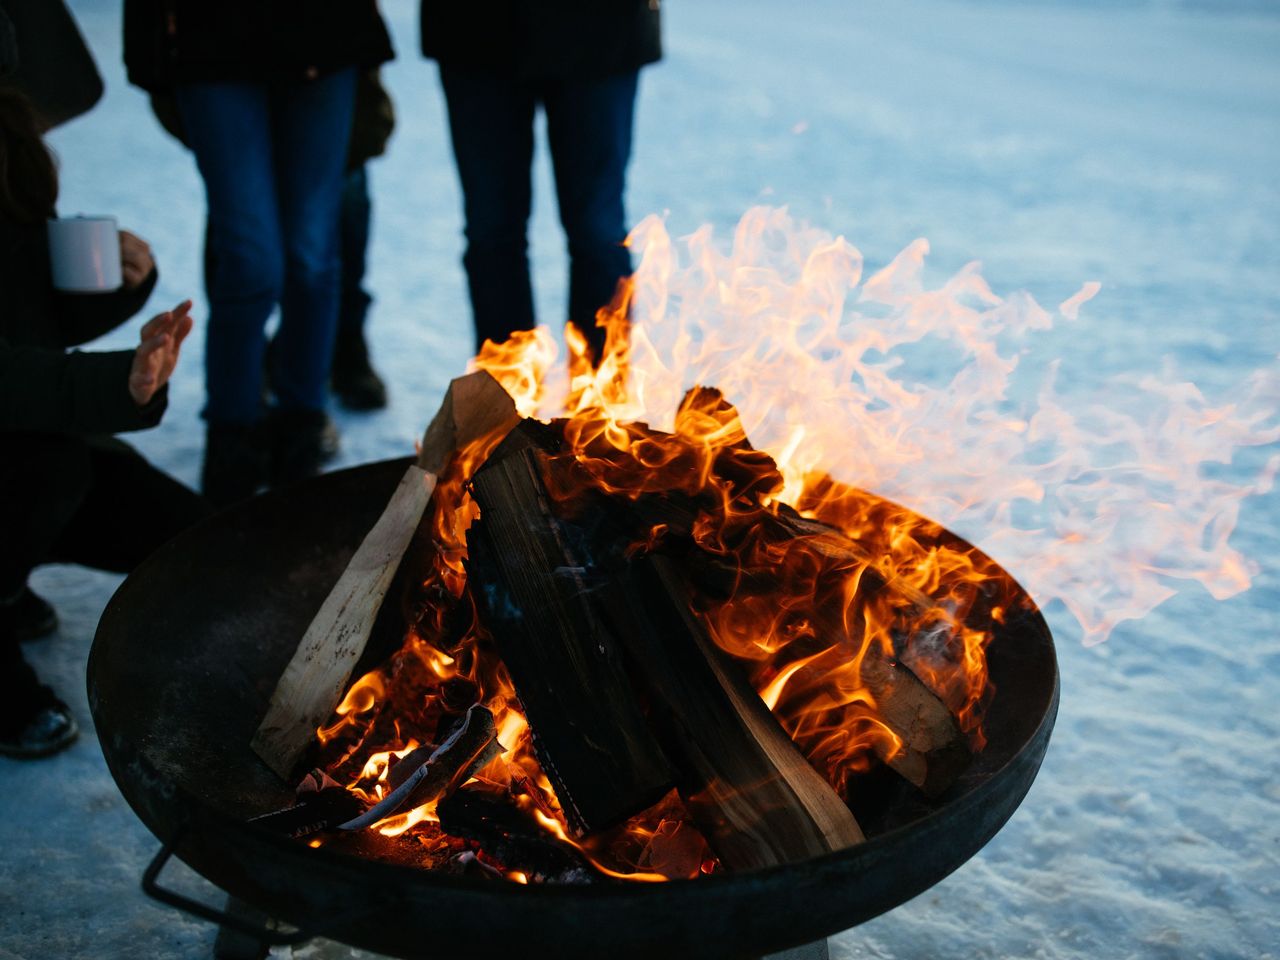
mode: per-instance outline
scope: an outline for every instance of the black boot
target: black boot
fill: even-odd
[[[215,506],[220,508],[253,496],[268,480],[268,443],[264,424],[214,423],[207,427],[206,444],[201,483],[203,495]]]
[[[324,463],[338,453],[339,443],[337,430],[332,420],[322,411],[296,410],[277,410],[269,416],[270,458],[270,484],[272,488],[287,486],[320,473]]]
[[[359,328],[351,329],[340,329],[335,343],[331,373],[331,388],[342,404],[349,409],[357,411],[366,411],[386,408],[388,400],[385,383],[371,366],[367,345],[362,332]]]
[[[32,759],[51,755],[69,746],[78,736],[79,728],[67,705],[54,695],[49,687],[37,683],[21,703],[0,707],[0,755],[24,759]]]
[[[58,620],[56,612],[52,606],[28,587],[24,588],[12,605],[13,635],[18,642],[27,642],[47,636],[57,630]]]
[[[78,726],[66,705],[46,686],[40,683],[31,667],[22,656],[14,631],[18,613],[17,608],[18,596],[6,602],[0,602],[0,755],[24,758],[47,756],[68,746],[78,735]]]

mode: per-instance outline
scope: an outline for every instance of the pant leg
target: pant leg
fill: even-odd
[[[194,523],[211,514],[211,507],[201,496],[154,466],[123,441],[105,438],[88,443],[89,476],[92,480],[78,508],[61,530],[46,558],[49,562],[72,563],[120,573],[128,573],[170,539]]]
[[[50,559],[61,533],[80,509],[94,481],[89,445],[80,437],[38,433],[7,433],[2,435],[5,454],[0,460],[0,601],[14,599],[24,586],[32,569]]]
[[[441,66],[440,75],[448,109],[451,139],[464,199],[466,249],[463,260],[472,304],[477,348],[487,339],[502,342],[515,330],[531,329],[536,324],[527,252],[527,223],[531,208],[531,166],[533,154],[533,124],[536,105],[535,92],[526,86],[488,73]]]
[[[20,651],[6,601],[15,600],[33,568],[45,562],[72,562],[125,573],[184,527],[207,515],[210,508],[198,495],[154,468],[123,442],[50,434],[4,434],[6,456],[0,463],[0,732],[7,735],[22,727],[48,696]]]
[[[363,285],[367,267],[367,252],[370,234],[371,214],[371,202],[368,185],[367,168],[363,165],[346,174],[342,192],[339,233],[340,237],[341,285],[338,327],[340,336],[357,337],[361,335],[372,298]]]
[[[211,423],[249,424],[262,418],[262,378],[266,323],[282,294],[284,262],[275,183],[267,86],[248,83],[192,83],[178,86],[175,98],[205,186],[209,213],[207,233],[210,305],[205,361],[207,403],[204,415]]]
[[[560,218],[566,233],[570,264],[569,319],[585,334],[597,353],[603,348],[604,331],[595,327],[595,313],[612,300],[618,281],[632,272],[630,254],[624,243],[627,231],[624,202],[626,168],[630,157],[638,70],[599,79],[556,82],[549,87],[544,98]]]
[[[280,408],[289,410],[322,411],[326,405],[330,367],[338,320],[341,277],[339,246],[339,219],[354,102],[356,72],[352,67],[313,81],[276,84],[270,92],[276,180],[285,256],[281,320],[272,355],[272,381]]]

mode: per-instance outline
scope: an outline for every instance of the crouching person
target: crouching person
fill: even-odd
[[[56,166],[41,139],[36,116],[23,94],[0,84],[0,754],[29,758],[54,753],[74,740],[78,728],[67,706],[40,680],[22,655],[20,642],[50,631],[56,621],[52,609],[26,587],[30,571],[44,562],[76,563],[115,572],[128,572],[164,541],[209,511],[204,499],[153,466],[113,434],[152,427],[159,422],[167,403],[167,383],[192,325],[189,302],[153,317],[141,328],[139,345],[133,350],[91,353],[65,351],[121,325],[143,306],[157,279],[149,247],[131,234],[121,233],[123,287],[111,293],[67,294],[54,289],[46,233],[57,195]]]

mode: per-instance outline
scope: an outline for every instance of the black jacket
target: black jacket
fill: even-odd
[[[373,67],[394,57],[389,37],[374,0],[124,0],[124,58],[130,82],[151,91],[164,90],[176,83],[211,81],[269,82],[278,80],[308,79],[348,67]]]
[[[45,224],[19,225],[0,220],[0,432],[26,431],[86,435],[109,434],[147,428],[158,423],[167,404],[167,386],[161,389],[146,407],[138,407],[128,392],[128,377],[134,354],[132,350],[89,353],[65,352],[65,348],[85,343],[119,326],[142,307],[156,283],[155,270],[139,288],[102,294],[66,294],[53,290]]]
[[[590,79],[634,70],[661,58],[659,0],[421,0],[422,53],[446,65],[505,74],[523,81],[559,78]]]

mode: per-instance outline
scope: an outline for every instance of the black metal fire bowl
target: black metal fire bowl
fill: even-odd
[[[422,958],[540,956],[571,958],[742,958],[807,943],[868,920],[929,888],[973,856],[1013,814],[1038,772],[1056,715],[1060,687],[1051,636],[1035,605],[1006,624],[989,647],[989,667],[997,691],[986,721],[989,744],[958,783],[937,803],[913,806],[860,846],[803,862],[751,873],[715,875],[692,881],[583,886],[530,886],[460,877],[352,856],[273,835],[244,821],[291,803],[293,794],[248,747],[278,679],[313,615],[391,495],[408,462],[396,459],[335,473],[242,504],[186,532],[152,556],[117,591],[102,617],[88,665],[89,700],[106,761],[123,795],[148,828],[196,871],[234,896],[307,931],[386,954]]]

